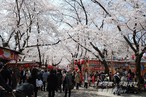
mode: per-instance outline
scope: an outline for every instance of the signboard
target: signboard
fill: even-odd
[[[104,68],[98,60],[89,60],[89,66],[90,70],[95,71],[99,71],[100,69],[100,71],[104,70]]]
[[[18,61],[17,63],[13,61],[11,62],[9,62],[8,65],[12,67],[18,66],[21,67],[28,68],[39,67],[39,63],[31,61]]]
[[[100,68],[101,66],[102,65],[94,64],[90,64],[89,66],[93,68]]]
[[[91,64],[99,64],[101,63],[97,60],[89,60],[88,63]]]
[[[18,54],[16,52],[6,49],[0,48],[0,57],[1,59],[10,60],[16,60],[18,58]]]

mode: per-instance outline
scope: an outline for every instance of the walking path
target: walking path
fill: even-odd
[[[142,92],[144,93],[134,94],[122,94],[119,96],[113,94],[112,91],[114,90],[110,89],[97,89],[99,90],[92,88],[94,87],[87,88],[89,89],[85,89],[81,87],[80,88],[79,90],[73,89],[72,92],[71,97],[98,97],[96,96],[101,97],[146,97],[146,93]],[[40,91],[38,93],[38,97],[48,97],[48,92]],[[55,97],[64,97],[64,92],[62,93],[56,92]]]

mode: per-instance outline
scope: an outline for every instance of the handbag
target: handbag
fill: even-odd
[[[36,79],[36,87],[42,87],[43,85],[43,83],[41,79]]]

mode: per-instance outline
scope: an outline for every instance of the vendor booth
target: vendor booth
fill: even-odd
[[[13,61],[11,62],[10,62],[7,64],[11,67],[15,67],[24,68],[30,68],[39,67],[39,62],[31,61],[18,61],[17,63]]]
[[[0,62],[4,64],[12,60],[13,60],[17,61],[19,57],[19,54],[22,54],[20,52],[6,48],[2,47],[0,47]]]

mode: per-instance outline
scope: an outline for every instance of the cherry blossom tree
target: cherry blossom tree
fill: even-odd
[[[41,56],[44,55],[44,51],[48,49],[43,47],[44,46],[46,46],[58,44],[61,41],[54,35],[58,32],[57,31],[56,29],[58,25],[56,25],[54,26],[55,21],[53,19],[57,18],[57,9],[55,9],[54,5],[48,4],[50,3],[44,0],[42,1],[36,0],[10,0],[8,1],[1,1],[1,6],[4,6],[0,8],[1,12],[1,16],[2,18],[0,27],[1,27],[0,41],[2,42],[1,46],[6,47],[10,47],[8,48],[14,49],[25,54],[27,54],[22,58],[23,60],[26,59],[33,60],[34,57],[36,61],[37,60],[37,56],[40,60],[40,64],[42,59]],[[43,38],[47,36],[49,37],[45,38]],[[38,50],[34,50],[37,48],[38,48]],[[37,55],[38,52],[39,58]]]
[[[73,38],[71,39],[78,44],[77,45],[81,48],[84,48],[86,53],[84,54],[89,56],[98,58],[102,62],[105,67],[105,72],[107,73],[109,72],[106,60],[106,58],[111,58],[111,54],[113,51],[122,55],[122,57],[123,57],[127,56],[122,54],[125,50],[127,48],[127,45],[123,38],[122,39],[122,35],[118,32],[117,27],[115,24],[109,23],[113,21],[109,19],[111,19],[113,18],[110,13],[106,10],[106,7],[107,6],[108,6],[107,2],[88,1],[88,4],[86,1],[82,0],[64,0],[66,4],[66,6],[63,5],[65,10],[67,11],[63,12],[63,18],[62,22],[67,25],[66,29],[65,31],[69,34],[65,36],[69,36]],[[77,51],[77,53],[82,53],[80,52],[84,50],[79,51],[78,47],[76,51],[75,52]],[[103,50],[106,51],[106,56],[103,54]],[[78,56],[80,58],[84,56]],[[126,45],[126,46],[120,46],[122,45]],[[102,5],[107,5],[105,6],[104,6]],[[107,40],[108,38],[108,42]],[[105,49],[106,46],[106,50]]]
[[[49,1],[43,0],[8,0],[6,1],[1,1],[1,5],[0,12],[0,17],[2,18],[0,21],[0,29],[2,33],[0,35],[1,46],[7,46],[23,52],[26,56],[23,56],[24,60],[39,60],[39,58],[41,62],[52,64],[63,64],[63,65],[71,63],[73,59],[78,59],[87,57],[92,58],[97,58],[102,61],[108,73],[108,64],[106,63],[106,59],[113,59],[113,56],[119,59],[126,58],[130,58],[132,53],[134,49],[130,49],[131,45],[129,45],[128,39],[128,35],[134,32],[143,33],[142,36],[144,36],[145,28],[145,4],[146,4],[144,0],[109,0],[64,0],[60,1],[50,0]],[[140,43],[144,46],[143,42],[145,42],[145,38],[141,37],[142,39]]]
[[[129,12],[133,13],[131,16],[131,13],[129,17],[127,13],[127,15],[125,15],[125,19],[126,19],[128,20],[124,22],[126,23],[122,25],[117,25],[117,27],[123,36],[125,40],[128,44],[135,55],[136,56],[135,60],[136,72],[136,76],[139,83],[138,86],[139,84],[139,90],[140,88],[140,82],[142,77],[141,76],[141,60],[143,56],[143,55],[146,51],[146,27],[145,22],[146,24],[145,17],[146,19],[145,14],[145,10],[144,12],[145,8],[145,3],[136,1],[130,2],[134,5],[129,6],[131,7],[131,11]]]
[[[135,53],[136,58],[135,61],[136,69],[136,73],[137,79],[139,83],[139,87],[140,86],[141,74],[141,67],[140,63],[143,55],[146,50],[145,38],[146,32],[145,34],[146,29],[145,22],[146,24],[145,18],[145,14],[146,14],[144,10],[145,10],[145,4],[146,4],[144,0],[139,1],[135,0],[131,1],[127,0],[123,2],[120,0],[116,2],[112,2],[112,5],[116,4],[117,11],[110,12],[112,16],[111,20],[117,27],[119,31],[131,49],[130,48],[131,53]]]

